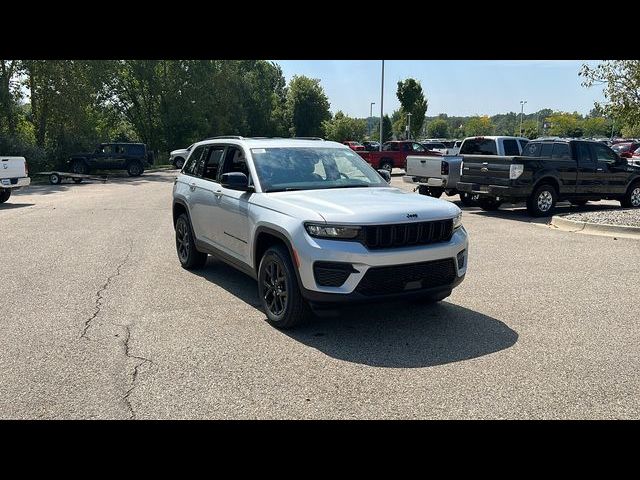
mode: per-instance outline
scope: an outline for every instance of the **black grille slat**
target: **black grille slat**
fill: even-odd
[[[356,287],[356,291],[366,296],[390,294],[432,288],[450,284],[456,279],[456,272],[454,258],[435,261],[385,267],[374,267],[370,268]],[[414,288],[406,288],[410,282]],[[416,288],[416,282],[420,283]]]
[[[363,226],[360,235],[354,240],[358,241],[369,249],[397,248],[406,246],[423,245],[440,242],[449,241],[453,232],[453,225],[451,219],[428,222],[417,222],[386,225],[373,225]]]

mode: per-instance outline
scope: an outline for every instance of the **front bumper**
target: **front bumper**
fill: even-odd
[[[456,187],[458,191],[495,197],[503,197],[507,198],[518,197],[527,197],[531,192],[531,188],[529,187],[501,186],[503,185],[489,185],[474,183],[458,182]]]
[[[23,187],[29,186],[31,181],[30,177],[21,177],[19,178],[9,179],[9,183],[6,185],[4,181],[0,181],[0,189],[15,189]],[[7,179],[2,179],[5,180]]]
[[[353,242],[312,238],[305,233],[294,243],[299,261],[298,270],[302,295],[309,301],[316,302],[337,303],[392,299],[432,294],[452,289],[464,279],[468,262],[468,237],[465,229],[462,227],[456,230],[449,241],[425,245],[375,250],[369,250],[360,243]],[[389,294],[364,295],[355,291],[371,267],[399,267],[450,259],[454,262],[455,274],[452,280],[432,288],[422,288]],[[350,273],[343,285],[335,287],[318,285],[314,275],[313,266],[314,262],[350,263],[357,272]],[[464,250],[463,261],[459,264],[458,257]]]

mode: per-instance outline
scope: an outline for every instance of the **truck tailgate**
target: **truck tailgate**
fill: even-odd
[[[460,181],[467,183],[476,183],[488,185],[501,185],[508,186],[510,181],[509,177],[510,167],[514,159],[519,157],[507,156],[477,155],[463,155],[462,177]]]
[[[407,175],[423,177],[441,177],[441,169],[442,161],[446,157],[436,156],[407,156],[407,162],[406,173]]]
[[[24,157],[0,157],[0,179],[7,179],[27,177],[25,167],[26,161]]]

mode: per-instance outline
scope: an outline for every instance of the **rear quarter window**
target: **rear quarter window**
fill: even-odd
[[[482,155],[497,155],[497,148],[495,140],[489,139],[469,139],[464,141],[460,150],[459,154]]]
[[[565,143],[554,143],[552,153],[552,158],[555,160],[570,160],[571,158],[570,152],[569,145]]]
[[[540,154],[539,156],[544,158],[545,157],[551,157],[553,150],[553,143],[542,143],[541,145]]]
[[[503,139],[504,152],[505,156],[516,156],[520,155],[520,149],[519,149],[517,141],[514,139],[505,139],[504,141]]]
[[[523,156],[540,157],[541,143],[530,143],[526,145],[526,146],[523,150]]]
[[[144,146],[142,145],[128,145],[126,146],[128,155],[137,156],[143,156],[144,154]]]

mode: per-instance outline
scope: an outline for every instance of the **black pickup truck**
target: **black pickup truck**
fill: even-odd
[[[609,199],[619,200],[623,207],[640,207],[640,167],[632,165],[607,146],[599,142],[570,139],[536,139],[527,144],[521,156],[501,156],[465,155],[461,167],[461,178],[457,185],[458,191],[479,194],[478,204],[485,210],[497,210],[503,202],[515,203],[525,200],[530,214],[534,216],[546,216],[551,214],[558,200],[567,200],[576,205],[583,205],[590,201]]]
[[[72,155],[68,161],[73,173],[82,174],[87,174],[94,170],[118,170],[125,169],[130,176],[138,176],[143,174],[146,165],[152,165],[154,161],[153,152],[149,150],[145,144],[141,143],[104,143],[97,146],[93,153],[80,153]]]

